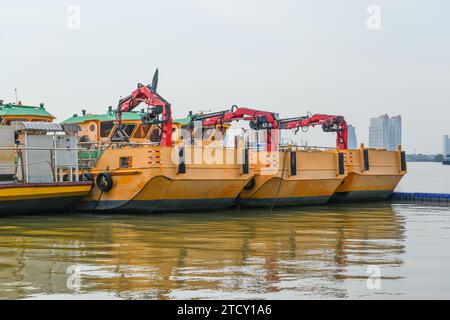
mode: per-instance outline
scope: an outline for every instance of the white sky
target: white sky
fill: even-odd
[[[369,118],[385,113],[403,115],[403,145],[406,150],[429,153],[442,152],[442,134],[450,134],[450,2],[446,0],[415,1],[411,0],[339,0],[281,1],[249,0],[112,1],[100,0],[23,1],[1,0],[0,5],[0,99],[14,101],[14,88],[19,88],[19,99],[28,104],[45,103],[48,110],[62,120],[83,109],[93,113],[104,113],[109,105],[116,106],[120,96],[128,95],[139,82],[150,83],[155,67],[160,69],[159,93],[173,104],[175,117],[184,117],[189,110],[223,110],[234,104],[278,112],[284,117],[304,114],[308,111],[315,113],[343,114],[356,128],[359,142],[368,143]],[[334,145],[334,136],[317,130],[298,138],[311,144]],[[369,30],[366,25],[368,17],[366,10],[373,3],[381,8],[381,30]],[[80,30],[68,30],[66,9],[70,5],[78,5],[81,10]]]

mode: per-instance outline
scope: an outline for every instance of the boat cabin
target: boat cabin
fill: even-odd
[[[114,142],[114,137],[117,131],[116,120],[117,119],[116,112],[109,106],[107,114],[87,114],[85,110],[83,110],[81,115],[75,114],[70,118],[62,122],[62,124],[76,124],[80,126],[81,130],[78,134],[78,141],[81,143],[104,142]],[[123,131],[127,136],[130,142],[135,142],[142,143],[151,142],[155,143],[159,142],[159,128],[154,125],[143,125],[141,119],[144,113],[140,112],[126,112],[122,114],[122,123]]]
[[[79,125],[81,129],[78,133],[78,143],[89,145],[96,142],[115,142],[115,136],[117,132],[116,120],[117,118],[116,111],[109,107],[106,114],[88,114],[84,109],[80,115],[76,114],[62,122],[62,124],[75,124]],[[191,128],[192,113],[185,118],[174,119],[172,127],[172,139],[174,144],[184,141],[189,142],[192,136],[194,141],[202,141],[206,144],[216,139],[216,137],[223,137],[230,125],[226,124],[221,126],[202,128],[197,127]],[[142,111],[138,112],[126,112],[122,114],[122,121],[123,131],[131,143],[150,143],[159,144],[161,129],[156,125],[146,125],[142,123],[142,117],[146,114]],[[189,129],[193,130],[191,135]]]
[[[1,99],[0,102],[0,125],[9,125],[12,121],[41,122],[52,122],[56,118],[46,110],[43,103],[38,106],[33,106],[23,105],[20,101],[16,104],[10,103],[5,104]]]

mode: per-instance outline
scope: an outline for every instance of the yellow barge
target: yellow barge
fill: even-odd
[[[238,157],[238,151],[231,149],[223,153],[224,164],[207,164],[203,163],[195,164],[193,157],[201,155],[203,148],[194,146],[184,148],[184,154],[185,164],[176,164],[172,159],[174,150],[179,153],[175,148],[133,144],[126,146],[111,146],[105,148],[98,159],[94,168],[90,170],[97,184],[82,202],[81,210],[128,210],[136,212],[186,211],[225,208],[233,206],[237,197],[252,176],[251,172],[244,173],[241,166],[234,164],[227,164],[225,157]],[[223,152],[218,149],[211,152]]]
[[[283,150],[271,152],[257,151],[252,153],[252,163],[255,163],[255,175],[252,181],[240,194],[240,202],[242,206],[255,207],[267,207],[323,204],[327,203],[343,180],[345,176],[345,171],[343,167],[343,156],[335,150],[304,150],[292,147],[287,150]]]
[[[0,184],[0,211],[4,214],[15,214],[19,213],[23,214],[61,212],[67,212],[75,209],[81,199],[87,195],[91,188],[92,182],[71,182],[65,181],[54,183],[19,183],[15,182],[8,184]]]
[[[229,110],[211,113],[193,115],[191,123],[201,126],[195,129],[217,127],[221,128],[232,121],[247,120],[252,130],[264,132],[264,136],[260,138],[259,135],[247,134],[244,138],[249,146],[259,145],[255,148],[249,148],[250,158],[250,164],[254,167],[255,175],[240,193],[238,201],[241,206],[250,207],[267,207],[309,205],[326,203],[332,196],[345,177],[344,154],[336,150],[324,150],[301,148],[293,146],[283,147],[279,146],[278,120],[276,115],[269,112],[234,106]],[[224,127],[225,134],[229,134],[229,127]],[[264,144],[265,150],[260,150],[260,144]]]
[[[389,151],[381,149],[368,149],[361,145],[360,149],[356,150],[348,149],[348,127],[344,117],[340,116],[320,114],[316,114],[293,118],[283,119],[279,121],[280,125],[280,129],[295,129],[311,127],[321,125],[324,132],[332,132],[336,133],[336,147],[344,157],[346,176],[336,190],[331,200],[337,202],[374,201],[385,200],[389,198],[401,179],[407,171],[405,152],[401,151],[401,146],[399,146],[397,151]]]
[[[342,183],[337,189],[331,201],[338,202],[370,201],[385,200],[389,198],[402,178],[407,172],[405,152],[401,150],[400,145],[397,151],[389,151],[382,149],[368,149],[361,145],[360,149],[354,150],[345,150],[345,163],[347,170],[347,175]]]
[[[145,121],[148,114],[129,112],[121,112],[120,121],[114,121],[119,117],[110,109],[107,115],[89,115],[85,113],[81,116],[75,116],[63,122],[81,125],[79,146],[84,146],[85,150],[81,155],[85,176],[90,176],[95,183],[94,187],[88,196],[84,198],[79,207],[80,210],[116,210],[136,212],[188,211],[226,208],[235,205],[236,198],[253,176],[253,168],[247,164],[242,164],[243,148],[227,148],[214,144],[198,144],[182,139],[177,130],[181,128],[181,124],[170,121],[170,130],[159,121]],[[111,124],[109,132],[102,135],[102,126],[106,127]],[[149,87],[139,86],[138,90],[149,89]]]

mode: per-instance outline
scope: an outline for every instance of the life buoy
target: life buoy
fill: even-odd
[[[111,190],[113,186],[113,180],[110,174],[106,172],[102,173],[100,173],[96,178],[96,184],[99,189],[104,192],[107,192]]]

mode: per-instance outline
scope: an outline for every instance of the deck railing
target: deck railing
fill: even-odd
[[[23,183],[47,182],[79,181],[79,172],[78,157],[77,153],[82,149],[78,148],[56,148],[26,147],[18,145],[14,147],[0,147],[0,178],[1,182],[25,182]]]
[[[336,150],[336,147],[315,146],[311,145],[312,146],[301,145],[280,145],[279,148],[281,150],[289,150],[296,151],[294,150],[311,151],[316,151],[314,150],[323,151],[331,151]]]
[[[159,144],[151,143],[125,142],[108,142],[97,141],[95,142],[78,142],[78,149],[79,169],[86,169],[95,167],[98,160],[104,151],[108,149],[118,149],[126,147],[132,147],[136,148],[140,147],[157,146]]]

